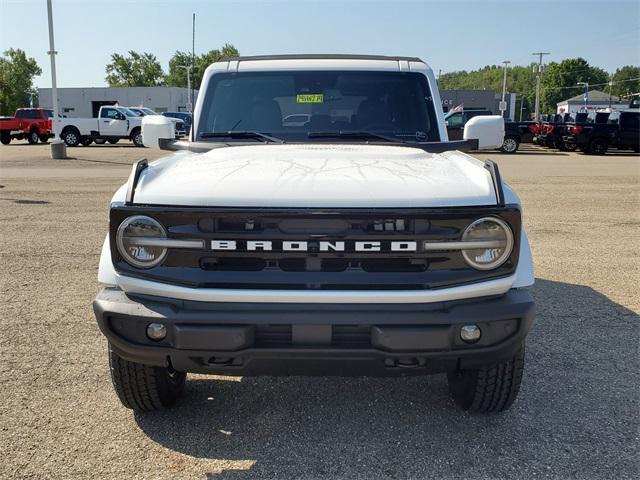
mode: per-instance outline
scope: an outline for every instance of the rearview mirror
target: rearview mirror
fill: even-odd
[[[153,148],[160,148],[160,139],[175,140],[175,123],[168,118],[161,115],[147,115],[142,118],[142,131],[143,143],[146,147]]]
[[[471,118],[464,126],[463,140],[478,139],[478,150],[492,149],[496,149],[501,147],[504,141],[505,130],[503,117],[498,115],[485,116],[484,115]]]

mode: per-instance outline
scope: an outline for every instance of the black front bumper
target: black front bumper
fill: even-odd
[[[227,375],[394,375],[435,373],[457,368],[471,368],[506,360],[518,349],[531,327],[534,315],[534,303],[528,291],[514,289],[501,296],[425,304],[288,304],[266,303],[207,303],[127,295],[117,288],[104,288],[94,301],[94,310],[100,328],[119,355],[131,361],[158,366],[172,365],[178,371]],[[460,327],[468,324],[477,324],[483,334],[476,344],[466,344],[460,338]],[[145,332],[149,322],[161,322],[167,327],[167,337],[158,343],[148,339]]]

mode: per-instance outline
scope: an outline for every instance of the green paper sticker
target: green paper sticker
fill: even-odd
[[[323,94],[298,94],[296,98],[297,103],[323,103]]]

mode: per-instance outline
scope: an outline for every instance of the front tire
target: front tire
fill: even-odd
[[[35,130],[34,130],[30,132],[29,133],[27,137],[28,143],[34,145],[32,144],[37,144],[39,140],[39,135],[37,131]]]
[[[135,129],[131,134],[130,139],[134,144],[137,147],[144,147],[141,129]]]
[[[450,394],[459,406],[472,413],[493,413],[505,411],[512,405],[518,394],[523,374],[524,366],[525,348],[524,343],[513,357],[506,361],[486,366],[479,369],[447,372]]]
[[[515,137],[511,136],[509,136],[504,139],[503,146],[499,149],[504,153],[505,153],[509,154],[517,152],[517,151],[519,147],[519,140]]]
[[[68,147],[74,147],[78,145],[81,141],[81,137],[78,131],[73,128],[71,128],[62,132],[62,138],[65,143]]]
[[[124,359],[114,352],[113,347],[109,344],[109,359],[112,382],[115,390],[122,404],[127,408],[140,412],[147,412],[161,409],[172,406],[183,393],[187,373],[177,372],[171,368],[151,366],[129,361]]]
[[[600,138],[596,138],[589,143],[588,153],[598,155],[605,155],[608,150],[608,143],[606,139]]]
[[[2,131],[0,134],[0,143],[2,143],[4,145],[9,145],[11,141],[11,136],[9,132],[10,131]]]
[[[90,137],[82,137],[80,143],[81,145],[86,147],[91,145],[93,143],[93,139]]]

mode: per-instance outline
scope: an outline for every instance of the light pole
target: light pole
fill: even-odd
[[[61,141],[59,128],[60,124],[59,116],[57,90],[55,60],[56,50],[55,52],[52,13],[52,0],[47,0],[48,24],[50,51],[49,51],[51,66],[52,94],[53,111],[52,126],[54,134],[54,139],[51,144],[51,159],[66,159],[66,147],[65,143]]]
[[[502,62],[504,65],[503,83],[502,94],[502,98],[500,104],[500,109],[501,115],[503,118],[506,110],[506,100],[505,102],[506,94],[506,90],[507,72],[508,64],[512,63],[508,60],[506,60]]]
[[[543,68],[542,65],[542,59],[544,55],[549,55],[551,52],[536,52],[532,54],[539,56],[539,62],[537,66],[534,66],[534,72],[536,72],[536,87],[535,106],[535,110],[534,119],[537,123],[540,118],[540,94],[541,76]]]
[[[584,106],[585,112],[588,112],[588,95],[589,83],[587,82],[577,82],[578,87],[579,86],[584,86]]]
[[[193,107],[192,103],[191,90],[191,72],[193,68],[193,65],[181,65],[177,68],[182,68],[186,70],[187,74],[187,84],[188,93],[187,110],[192,113]]]

